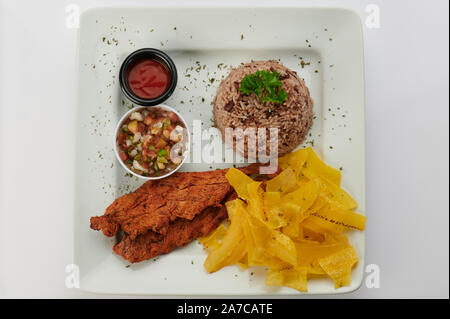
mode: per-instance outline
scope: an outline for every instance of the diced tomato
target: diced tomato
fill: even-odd
[[[128,155],[124,152],[125,151],[119,150],[119,155],[120,159],[124,162],[128,159]]]
[[[143,148],[148,148],[149,145],[153,143],[151,142],[155,139],[154,138],[151,134],[150,137],[146,139],[145,140],[143,144]]]
[[[154,122],[153,118],[149,115],[144,119],[144,124],[148,126],[149,126]]]
[[[149,164],[145,162],[142,162],[140,165],[144,168],[148,170],[149,168]]]
[[[167,144],[167,143],[163,138],[159,138],[157,142],[155,142],[155,148],[158,149],[164,148]]]
[[[120,131],[119,132],[117,137],[118,143],[118,144],[122,144],[124,143],[126,138],[126,134],[124,132]]]
[[[138,124],[138,131],[142,134],[144,134],[146,130],[146,128],[145,124],[144,124],[140,122]]]
[[[168,116],[170,119],[172,123],[174,123],[178,121],[178,116],[173,112],[169,112]]]
[[[148,150],[144,149],[142,153],[143,154],[143,158],[144,160],[148,159],[152,159],[156,158],[157,154],[157,151],[155,150]]]

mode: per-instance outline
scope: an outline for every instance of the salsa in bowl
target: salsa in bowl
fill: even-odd
[[[180,168],[187,156],[189,151],[189,132],[188,127],[185,121],[177,111],[165,105],[159,105],[150,107],[137,107],[130,110],[122,117],[117,125],[114,144],[114,150],[119,161],[128,172],[138,177],[149,180],[164,178],[168,176]]]

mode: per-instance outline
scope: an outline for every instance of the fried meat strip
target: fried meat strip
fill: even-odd
[[[235,193],[225,176],[228,169],[202,172],[177,172],[166,178],[147,182],[133,192],[122,196],[114,201],[106,210],[105,215],[91,217],[91,229],[100,230],[108,237],[114,236],[119,233],[124,233],[121,239],[112,249],[115,253],[132,263],[152,258],[159,255],[168,253],[177,247],[184,246],[194,239],[206,235],[217,227],[221,222],[227,218],[225,203],[237,197]],[[260,164],[253,164],[240,169],[247,174],[259,174]]]
[[[178,247],[185,246],[193,240],[200,237],[205,236],[219,226],[221,222],[227,218],[227,213],[225,205],[218,207],[211,206],[207,208],[191,220],[179,218],[169,225],[166,235],[162,235],[151,231],[138,236],[134,240],[129,236],[125,235],[120,242],[113,247],[113,251],[131,263],[139,262],[145,260],[155,257],[159,255],[168,253]],[[233,192],[223,201],[223,205],[227,201],[236,198],[236,194]]]
[[[105,215],[91,217],[90,227],[95,230],[101,230],[105,236],[111,237],[117,234],[120,229],[133,239],[149,230],[162,235],[166,234],[170,223],[179,218],[191,220],[198,214],[208,207],[221,207],[220,203],[232,190],[225,176],[227,169],[202,172],[177,172],[164,179],[148,181],[135,191],[122,196],[114,201],[106,210]],[[253,164],[242,169],[246,174],[258,173],[260,164]]]

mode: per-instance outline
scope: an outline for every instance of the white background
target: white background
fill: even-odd
[[[268,6],[272,5],[327,6],[350,8],[359,13],[364,24],[367,14],[365,10],[368,4],[376,4],[380,7],[381,26],[378,30],[364,27],[366,75],[367,179],[367,224],[366,263],[379,265],[381,272],[381,288],[369,289],[364,285],[357,291],[340,298],[376,298],[449,297],[449,90],[448,68],[449,4],[447,0],[423,1],[378,0],[360,1],[320,1],[189,1],[189,5]],[[66,5],[74,3],[84,10],[90,7],[110,5],[155,5],[178,6],[188,1],[97,1],[75,0],[32,1],[0,0],[0,298],[87,298],[110,297],[86,293],[65,287],[65,266],[72,262],[73,247],[74,155],[74,119],[76,107],[76,52],[77,30],[66,27]]]

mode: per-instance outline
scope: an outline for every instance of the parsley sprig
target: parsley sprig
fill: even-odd
[[[247,74],[242,80],[240,84],[239,91],[246,95],[250,95],[251,93],[255,93],[261,102],[265,103],[266,101],[276,103],[282,103],[288,98],[288,93],[282,89],[281,90],[282,83],[280,79],[280,74],[276,71],[271,72],[264,70],[259,70],[252,74]]]

